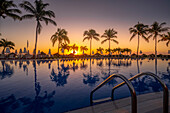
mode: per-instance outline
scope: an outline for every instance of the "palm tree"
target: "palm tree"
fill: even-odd
[[[167,41],[166,45],[167,47],[170,42],[170,33],[169,31],[167,35],[165,34],[161,36],[163,38],[158,41],[158,42],[161,41]]]
[[[94,29],[90,29],[89,31],[86,30],[83,35],[85,38],[83,39],[83,43],[86,39],[90,40],[90,57],[91,55],[91,47],[92,39],[94,39],[98,41],[99,41],[99,37],[98,39],[99,35]]]
[[[132,51],[131,49],[127,48],[126,48],[123,50],[127,52],[127,56],[128,54],[128,53]]]
[[[84,51],[87,51],[88,50],[87,46],[81,46],[80,49],[81,52],[82,50],[84,55]]]
[[[17,5],[14,4],[13,1],[1,0],[0,1],[0,19],[1,17],[5,19],[7,16],[13,18],[14,20],[19,19],[17,20],[21,20],[21,17],[17,14],[21,14],[21,12],[18,8],[17,10]]]
[[[36,57],[37,44],[38,34],[40,34],[42,28],[41,21],[44,21],[46,24],[47,26],[49,22],[50,23],[56,26],[57,25],[55,21],[50,18],[54,17],[55,17],[55,16],[54,12],[50,10],[46,10],[47,6],[49,6],[49,4],[47,3],[43,3],[43,1],[41,0],[36,0],[34,3],[35,6],[34,6],[28,1],[23,1],[20,5],[20,7],[27,11],[28,12],[30,13],[23,16],[22,15],[22,19],[30,19],[35,18],[37,22],[36,29],[35,47],[34,51],[35,59]]]
[[[101,53],[104,49],[100,47],[97,49],[97,53],[100,52]]]
[[[0,41],[0,47],[4,47],[3,48],[2,54],[4,54],[5,49],[8,47],[10,49],[14,49],[15,44],[11,41],[9,41],[6,39],[2,38]]]
[[[119,56],[121,49],[119,46],[117,49],[116,47],[116,50],[118,53]]]
[[[116,44],[120,43],[113,38],[117,38],[116,33],[117,35],[117,31],[116,31],[113,29],[108,29],[110,30],[105,30],[105,32],[101,37],[107,38],[100,43],[103,44],[104,42],[109,41],[109,56],[110,54],[110,49],[111,51],[110,46],[110,41],[112,41],[116,43]]]
[[[155,58],[157,58],[157,37],[160,36],[161,38],[161,33],[168,31],[169,28],[167,27],[162,27],[167,23],[164,22],[160,24],[158,22],[154,22],[151,26],[151,28],[149,28],[149,32],[150,34],[148,38],[148,39],[152,37],[153,37],[153,40],[155,40]]]
[[[63,52],[63,56],[64,54],[65,48],[68,52],[70,48],[67,43],[62,43],[61,45],[61,49]]]
[[[75,54],[75,50],[78,51],[78,46],[75,45],[77,44],[73,44],[70,48],[71,48],[72,51],[73,49],[73,54]]]
[[[112,51],[112,49],[108,49],[110,48],[106,49],[105,48],[105,53],[108,53],[108,51],[110,56],[110,51]]]
[[[140,40],[139,42],[140,37],[144,38],[145,40],[145,41],[149,42],[148,37],[147,39],[145,35],[147,35],[147,31],[148,25],[144,25],[144,24],[138,22],[138,24],[134,25],[134,27],[133,28],[129,28],[130,34],[132,34],[131,39],[130,37],[130,42],[137,34],[138,36],[138,40],[137,51],[137,55],[138,57],[139,45]]]
[[[69,45],[70,41],[67,35],[68,35],[68,32],[64,29],[58,28],[56,33],[55,34],[51,36],[51,40],[54,47],[55,42],[58,41],[58,55],[59,53],[59,49],[62,42],[64,39],[64,43],[68,43]]]

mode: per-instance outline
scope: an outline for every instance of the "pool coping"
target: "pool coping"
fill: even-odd
[[[106,103],[97,104],[95,105],[82,108],[65,112],[66,113],[114,113],[112,112],[119,113],[131,113],[131,97],[126,97],[128,98],[124,98],[113,101],[105,102]],[[138,113],[151,113],[149,112],[157,113],[161,113],[163,112],[162,107],[163,109],[163,92],[154,92],[152,93],[142,94],[137,96],[137,99]],[[169,108],[170,110],[170,105]],[[170,101],[169,102],[170,104]]]

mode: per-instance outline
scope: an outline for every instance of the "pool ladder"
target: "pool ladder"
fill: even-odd
[[[100,102],[96,100],[97,101],[93,101],[93,93],[107,83],[111,80],[115,78],[116,77],[117,77],[123,80],[125,82],[123,82],[112,88],[111,99],[113,102],[114,98],[114,90],[120,87],[125,84],[127,84],[128,87],[130,91],[131,95],[131,112],[133,113],[137,113],[137,99],[135,90],[131,82],[129,82],[135,79],[144,75],[152,76],[153,77],[158,80],[163,88],[163,113],[168,113],[169,98],[168,89],[164,82],[162,82],[160,78],[156,75],[154,73],[148,72],[144,72],[139,74],[138,74],[134,76],[129,79],[128,79],[124,76],[120,74],[113,74],[111,75],[105,80],[94,89],[91,91],[90,96],[90,104],[93,105],[93,103]],[[109,99],[103,99],[103,101],[107,101]]]

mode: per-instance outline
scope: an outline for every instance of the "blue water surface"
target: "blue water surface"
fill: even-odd
[[[126,77],[129,78],[139,73],[148,71],[157,74],[166,84],[170,89],[170,61],[166,60],[158,59],[157,61],[153,60],[146,59],[142,60],[120,59],[78,59],[74,60],[12,60],[0,61],[0,113],[60,113],[76,109],[83,107],[90,106],[90,92],[99,84],[112,74],[117,73],[122,74]],[[132,83],[138,95],[146,93],[163,91],[158,81],[151,77],[147,76],[143,76],[132,81]],[[111,96],[111,91],[112,87],[122,82],[122,80],[118,78],[115,78],[100,89],[94,93],[94,99],[99,99]],[[115,90],[115,99],[125,98],[131,95],[126,85]]]

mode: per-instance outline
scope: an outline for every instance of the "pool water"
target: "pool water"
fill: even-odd
[[[111,59],[80,59],[78,60],[27,60],[23,61],[19,60],[4,61],[0,61],[0,113],[60,113],[76,109],[83,107],[90,106],[90,92],[99,84],[103,81],[110,75],[116,73],[122,74],[126,77],[129,78],[141,72],[145,72],[147,71],[155,73],[164,81],[170,89],[170,61],[160,59],[156,60],[143,59],[145,60]],[[136,91],[137,95],[153,92],[163,91],[158,81],[151,77],[143,76],[132,81],[132,83]],[[116,85],[122,82],[122,79],[116,78],[94,93],[94,99],[99,99],[111,96],[111,89]],[[130,96],[130,93],[127,86],[125,85],[115,90],[115,99],[124,98]]]

